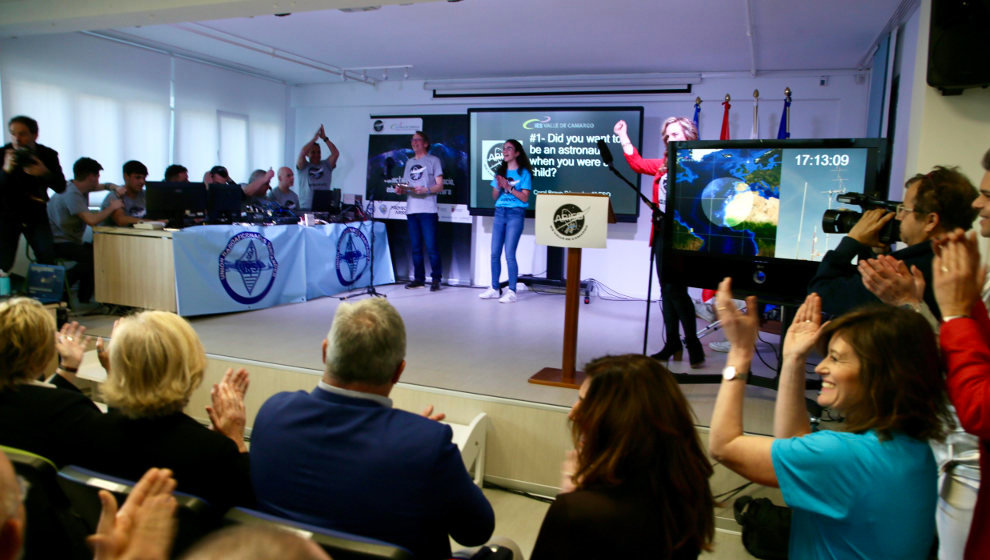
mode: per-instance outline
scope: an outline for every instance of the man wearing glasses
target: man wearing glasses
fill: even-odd
[[[827,251],[807,291],[819,293],[823,302],[823,311],[837,316],[861,305],[882,301],[864,285],[860,270],[852,261],[857,258],[863,263],[890,249],[879,241],[880,232],[890,220],[898,219],[900,239],[907,246],[888,255],[900,262],[916,277],[923,277],[925,282],[924,300],[938,319],[940,317],[931,286],[931,264],[933,256],[930,239],[958,228],[969,230],[977,212],[972,206],[978,192],[966,177],[954,169],[938,166],[928,173],[916,175],[906,182],[903,202],[894,214],[883,209],[868,210],[835,249]]]

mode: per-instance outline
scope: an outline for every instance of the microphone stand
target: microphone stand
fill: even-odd
[[[359,213],[364,213],[366,221],[370,221],[371,225],[371,238],[369,254],[370,266],[369,277],[369,284],[365,291],[338,298],[342,301],[365,295],[369,295],[373,297],[378,297],[387,298],[387,295],[377,291],[374,284],[374,262],[375,240],[375,229],[376,221],[374,217],[374,202],[376,189],[372,189],[369,195],[368,205],[365,207],[370,209],[370,212],[363,212],[359,206],[358,209]]]
[[[664,211],[660,209],[658,204],[653,203],[649,198],[645,196],[637,186],[621,174],[614,166],[612,155],[604,141],[599,141],[599,150],[603,163],[620,179],[632,189],[640,199],[651,211],[651,220],[653,235],[653,244],[659,242],[659,237],[663,225]],[[655,264],[656,247],[651,247],[648,276],[648,289],[646,301],[646,314],[644,326],[643,345],[642,352],[645,356],[647,352],[649,324],[651,309],[652,287],[652,275]]]

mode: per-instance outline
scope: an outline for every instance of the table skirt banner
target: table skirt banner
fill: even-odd
[[[184,316],[243,311],[305,301],[304,229],[297,226],[196,226],[173,233],[173,244],[176,280],[176,297],[178,314]]]
[[[374,236],[374,283],[378,285],[394,283],[394,273],[388,243],[385,224],[380,222],[356,222],[345,224],[334,224],[304,228],[306,281],[305,291],[306,299],[313,299],[369,286],[371,278],[371,243]]]

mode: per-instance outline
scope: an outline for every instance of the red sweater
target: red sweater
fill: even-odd
[[[979,301],[974,304],[970,318],[958,318],[943,324],[940,331],[940,341],[947,370],[947,386],[950,399],[955,407],[963,428],[980,438],[980,473],[990,472],[990,400],[990,319],[983,303]],[[990,558],[990,480],[983,480],[980,485],[971,527],[965,550],[965,559],[972,560]]]
[[[660,183],[667,172],[666,159],[647,159],[642,157],[636,148],[632,145],[633,153],[628,155],[624,153],[625,158],[630,167],[639,174],[649,175],[654,176],[652,196],[652,202],[655,204],[659,203],[659,187]],[[653,232],[651,228],[650,242],[652,245],[653,237]]]

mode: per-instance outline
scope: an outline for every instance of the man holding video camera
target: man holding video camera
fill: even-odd
[[[44,264],[54,264],[55,257],[53,237],[50,229],[46,207],[48,200],[47,189],[51,188],[57,193],[65,190],[66,182],[55,150],[37,143],[38,123],[34,119],[24,116],[15,116],[7,123],[12,142],[0,148],[3,154],[3,166],[0,172],[0,249],[0,269],[9,273],[15,261],[19,238],[22,233],[34,252],[37,262]]]
[[[823,311],[837,316],[861,305],[882,301],[865,287],[858,268],[852,262],[857,256],[861,262],[876,257],[876,253],[886,251],[889,245],[881,241],[881,232],[891,220],[897,219],[900,239],[908,246],[889,254],[892,258],[902,262],[915,276],[923,276],[925,281],[924,299],[936,317],[940,317],[931,286],[931,264],[933,256],[930,239],[958,228],[969,230],[977,213],[971,204],[977,195],[975,188],[966,177],[954,169],[938,166],[928,173],[916,175],[906,182],[903,201],[894,213],[882,208],[868,209],[835,249],[827,252],[807,290],[818,293],[823,299]]]

